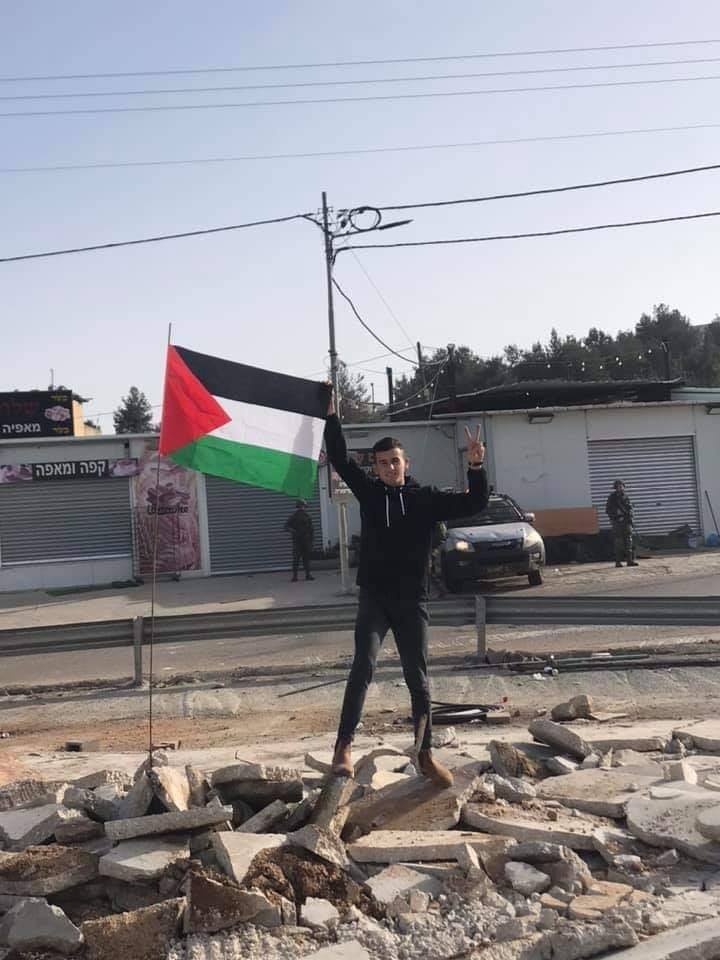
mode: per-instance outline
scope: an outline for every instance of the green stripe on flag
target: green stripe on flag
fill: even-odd
[[[270,449],[223,439],[215,436],[208,435],[170,454],[171,459],[183,466],[205,473],[242,483],[278,491],[294,497],[309,498],[313,495],[317,476],[317,462],[312,459]]]

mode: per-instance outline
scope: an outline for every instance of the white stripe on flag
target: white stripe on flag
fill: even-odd
[[[325,422],[321,419],[282,410],[231,400],[217,396],[216,400],[231,418],[230,422],[208,434],[224,439],[317,460],[321,449]]]

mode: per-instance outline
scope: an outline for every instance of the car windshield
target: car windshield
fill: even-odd
[[[500,498],[492,498],[484,510],[470,517],[453,520],[447,523],[448,529],[466,527],[472,527],[508,523],[514,523],[525,520],[523,516],[511,501]]]

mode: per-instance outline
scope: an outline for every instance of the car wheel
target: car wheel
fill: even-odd
[[[533,570],[528,573],[528,580],[530,586],[538,586],[542,585],[543,581],[543,576],[541,570]]]

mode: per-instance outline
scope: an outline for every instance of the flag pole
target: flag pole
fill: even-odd
[[[148,761],[149,769],[153,768],[153,702],[155,613],[157,589],[157,561],[159,530],[159,497],[161,458],[158,439],[155,491],[155,516],[153,542],[150,623],[149,668],[148,713]],[[167,349],[171,345],[172,323],[168,323]]]

